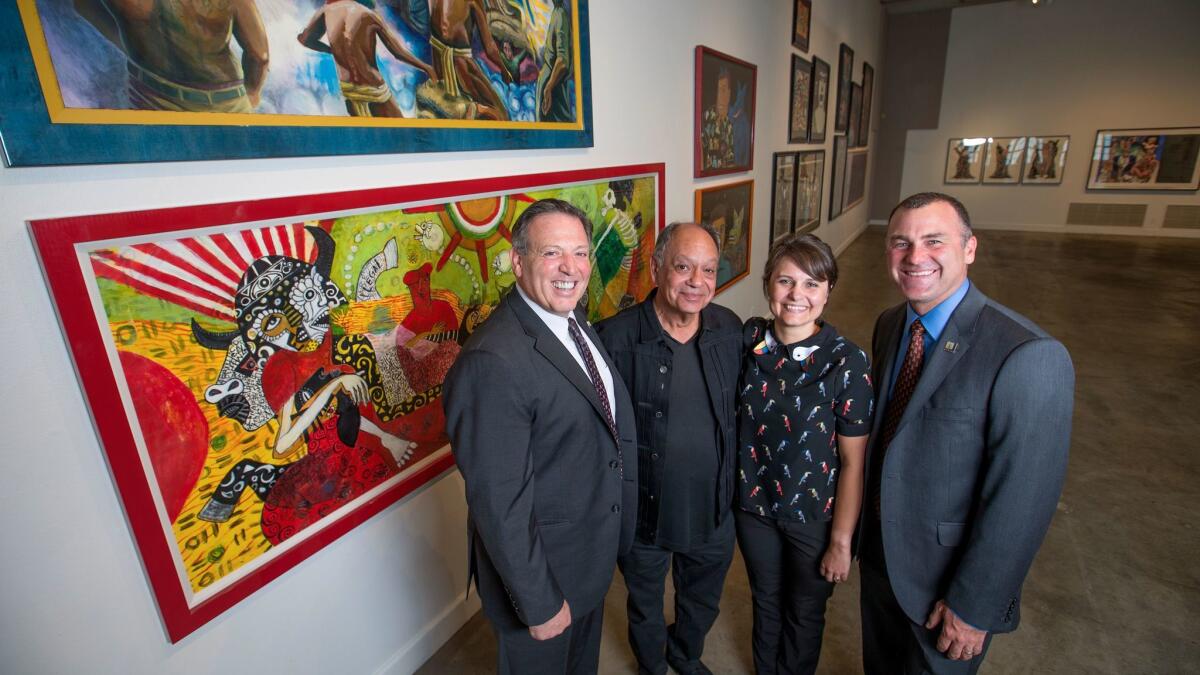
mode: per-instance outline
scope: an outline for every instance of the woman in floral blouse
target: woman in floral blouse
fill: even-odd
[[[851,563],[851,540],[859,515],[862,498],[865,448],[873,410],[873,395],[867,355],[820,318],[837,279],[837,265],[829,246],[813,235],[788,235],[774,243],[763,273],[764,290],[773,318],[752,318],[744,324],[744,354],[739,402],[738,508],[735,512],[738,541],[747,565],[754,606],[753,649],[757,673],[814,673],[820,653],[826,603],[836,584],[847,579]]]

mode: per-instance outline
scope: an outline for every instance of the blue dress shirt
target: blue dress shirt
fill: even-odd
[[[922,316],[918,315],[910,304],[906,307],[906,318],[895,361],[892,369],[889,396],[893,390],[908,349],[910,329],[913,322],[919,317],[925,329],[924,341],[925,359],[929,358],[932,346],[936,344],[951,316],[970,288],[970,280],[965,280],[955,292]]]

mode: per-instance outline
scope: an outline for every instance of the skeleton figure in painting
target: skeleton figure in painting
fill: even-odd
[[[469,108],[465,117],[470,118],[509,120],[507,110],[474,56],[472,50],[472,36],[476,34],[490,61],[497,67],[505,83],[513,82],[514,78],[490,30],[488,17],[480,0],[429,0],[429,29],[433,66],[446,97],[452,99],[465,98],[473,103],[473,110]]]
[[[229,0],[219,3],[202,0],[180,0],[148,3],[131,0],[75,0],[75,10],[127,56],[129,103],[136,109],[193,112],[251,113],[258,105],[267,73],[269,54],[267,34],[254,0]],[[238,59],[230,39],[236,40],[241,53]]]
[[[296,37],[301,44],[313,50],[331,54],[334,58],[341,90],[349,115],[361,117],[402,117],[401,111],[379,69],[376,54],[377,41],[382,43],[395,58],[426,73],[431,80],[437,80],[433,67],[418,59],[405,48],[399,36],[374,10],[374,0],[327,0],[326,4],[315,12],[305,29]],[[323,35],[327,37],[328,43],[319,40]]]

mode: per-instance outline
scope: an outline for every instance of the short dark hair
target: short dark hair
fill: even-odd
[[[560,213],[578,218],[582,225],[590,245],[592,234],[592,224],[589,218],[582,210],[566,201],[552,198],[537,200],[523,211],[511,228],[511,241],[512,249],[519,255],[524,255],[528,253],[528,227],[539,216],[555,213]]]
[[[665,251],[672,237],[680,227],[692,225],[698,227],[708,234],[713,241],[719,254],[721,248],[720,235],[710,223],[702,222],[697,223],[676,221],[669,224],[660,232],[656,241],[652,256],[654,261],[661,267],[664,263]]]
[[[831,291],[838,279],[838,269],[836,259],[830,246],[815,235],[809,233],[803,234],[793,233],[782,236],[772,245],[763,272],[763,284],[764,296],[770,298],[770,280],[777,267],[786,259],[792,262],[812,278],[821,281],[828,281]]]
[[[969,214],[965,206],[956,198],[947,194],[936,192],[920,192],[907,197],[894,207],[889,215],[889,223],[899,210],[916,210],[937,202],[947,203],[953,208],[958,216],[963,229],[962,236],[964,243],[973,235],[973,231]]]

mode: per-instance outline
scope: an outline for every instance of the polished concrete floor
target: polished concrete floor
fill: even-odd
[[[1069,473],[1059,510],[1025,586],[1021,626],[1016,633],[996,637],[981,673],[1195,673],[1200,671],[1200,542],[1196,520],[1200,503],[1200,241],[982,231],[971,278],[985,293],[1034,320],[1069,347],[1077,373],[1076,407]],[[842,332],[868,349],[875,315],[900,299],[885,274],[882,228],[871,228],[840,256],[841,279],[826,315]],[[751,609],[745,570],[739,555],[727,579],[720,618],[708,638],[704,660],[715,673],[752,673],[750,643]],[[831,598],[820,673],[861,673],[856,572]],[[417,672],[427,675],[488,673],[494,671],[495,643],[487,623],[478,614]],[[637,670],[625,637],[624,586],[618,573],[607,598],[600,673],[631,673]]]

